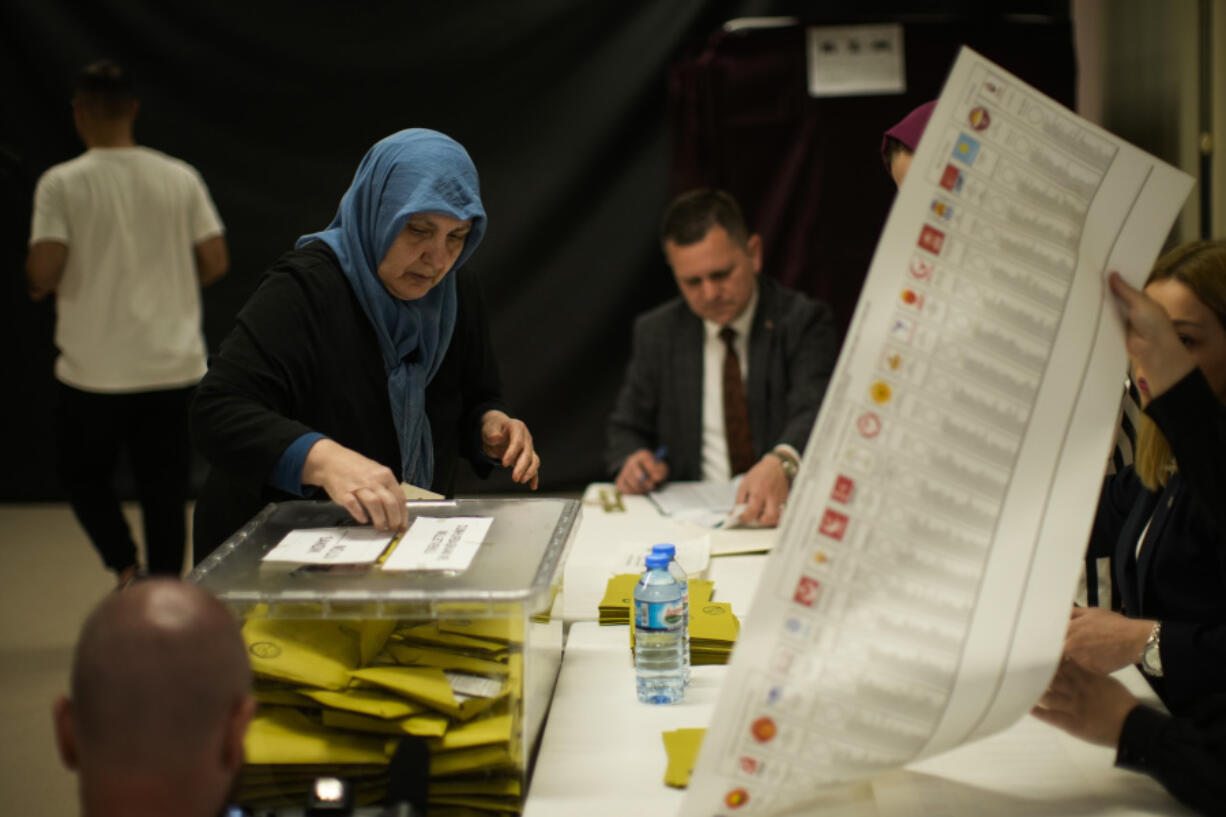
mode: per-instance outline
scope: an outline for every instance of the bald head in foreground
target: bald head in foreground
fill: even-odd
[[[243,737],[256,705],[251,693],[251,673],[237,623],[221,603],[197,586],[173,580],[150,580],[108,596],[86,620],[77,644],[71,675],[71,697],[60,696],[53,707],[57,741],[64,764],[78,774],[82,814],[89,817],[156,815],[217,815],[225,805],[243,761]]]

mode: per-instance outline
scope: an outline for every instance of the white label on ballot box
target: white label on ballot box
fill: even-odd
[[[480,546],[492,522],[491,517],[418,517],[411,525],[409,529],[383,565],[384,571],[442,570],[462,571],[467,569]]]
[[[393,533],[366,527],[296,529],[288,533],[262,560],[266,562],[337,565],[342,564],[368,564],[376,561],[393,538]]]

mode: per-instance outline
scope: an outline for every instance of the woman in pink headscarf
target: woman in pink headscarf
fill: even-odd
[[[936,104],[936,99],[917,107],[884,134],[881,149],[882,156],[887,170],[897,185],[900,186],[910,166],[912,158]]]

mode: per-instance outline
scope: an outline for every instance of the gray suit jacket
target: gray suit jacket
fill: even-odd
[[[670,480],[697,480],[702,478],[701,443],[704,335],[701,321],[680,296],[636,318],[631,359],[607,431],[606,465],[609,473],[616,476],[627,456],[640,448],[667,447]],[[832,312],[825,304],[789,290],[771,279],[759,276],[759,299],[749,338],[749,376],[747,394],[755,454],[758,459],[779,443],[788,443],[803,452],[837,357],[839,343]]]

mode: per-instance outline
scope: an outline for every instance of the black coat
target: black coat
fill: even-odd
[[[1214,693],[1226,693],[1226,535],[1226,496],[1222,495],[1226,477],[1226,413],[1198,369],[1151,402],[1146,410],[1169,441],[1179,469],[1159,493],[1146,490],[1131,467],[1107,480],[1098,508],[1091,544],[1093,555],[1112,557],[1113,576],[1122,599],[1123,611],[1128,617],[1161,620],[1160,653],[1164,677],[1148,679],[1169,710],[1179,715]],[[1147,540],[1138,560],[1135,547],[1148,521]]]
[[[1226,694],[1213,696],[1198,704],[1186,716],[1174,718],[1143,706],[1136,707],[1126,718],[1118,746],[1116,762],[1118,766],[1151,775],[1168,789],[1173,796],[1205,815],[1226,815],[1226,724]]]
[[[195,510],[194,545],[197,563],[269,502],[298,498],[267,485],[267,478],[288,446],[305,432],[316,431],[400,473],[400,452],[389,401],[387,379],[375,332],[330,248],[317,241],[283,255],[267,273],[236,319],[235,327],[221,345],[197,391],[192,410],[192,437],[211,468]],[[500,382],[488,332],[488,323],[476,276],[463,269],[457,275],[458,311],[454,334],[440,368],[426,390],[426,409],[432,432],[435,468],[431,489],[444,494],[453,493],[459,454],[466,456],[482,477],[493,467],[480,448],[480,418],[489,409],[507,410],[500,396]]]

